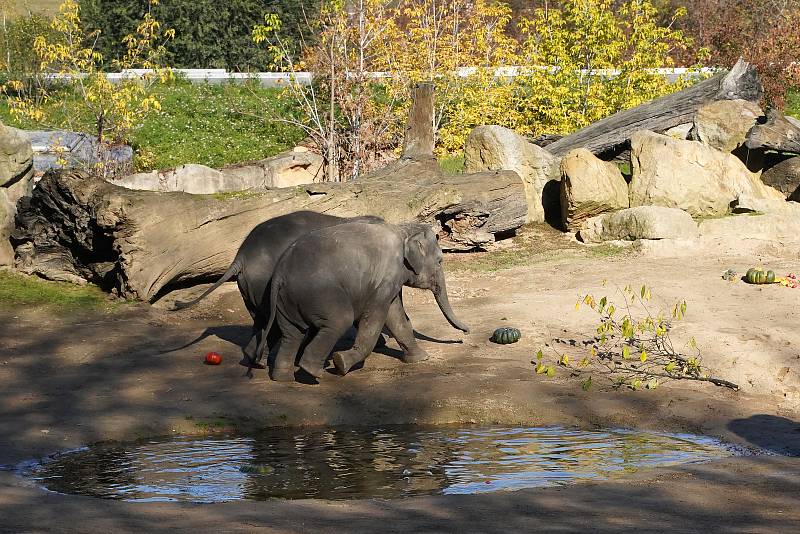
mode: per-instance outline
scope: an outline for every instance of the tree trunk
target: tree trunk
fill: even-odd
[[[406,128],[403,150],[403,157],[417,160],[432,159],[433,155],[435,139],[434,124],[434,83],[423,82],[417,84],[414,88],[412,105],[409,112],[409,117]]]
[[[635,131],[648,130],[660,133],[668,129],[681,124],[692,122],[697,109],[711,101],[729,99],[740,99],[758,101],[762,93],[762,87],[755,68],[744,61],[740,59],[729,72],[719,74],[685,89],[612,115],[547,145],[546,149],[557,156],[562,156],[571,150],[577,148],[586,148],[600,157],[606,159],[625,149],[631,136]]]
[[[50,278],[78,282],[90,280],[124,297],[153,301],[165,288],[215,279],[227,269],[243,239],[256,224],[276,216],[300,210],[310,210],[342,216],[378,215],[393,223],[420,221],[436,226],[443,250],[476,250],[510,234],[526,222],[528,208],[521,178],[512,171],[495,171],[453,176],[443,175],[433,155],[433,85],[420,84],[411,110],[403,157],[389,166],[350,182],[312,184],[257,193],[198,195],[129,190],[81,172],[51,172],[41,180],[32,197],[22,201],[14,235],[18,269]]]
[[[81,172],[51,172],[42,179],[32,197],[21,201],[13,241],[16,246],[17,268],[49,278],[75,282],[92,281],[126,298],[152,300],[168,286],[198,283],[216,278],[227,269],[244,237],[256,224],[279,215],[305,209],[342,216],[377,215],[395,223],[417,220],[432,223],[439,231],[443,249],[468,250],[483,247],[508,234],[526,222],[527,209],[522,182],[514,172],[505,171],[443,177],[436,161],[420,162],[405,159],[355,182],[314,184],[254,193],[205,195],[127,190]]]

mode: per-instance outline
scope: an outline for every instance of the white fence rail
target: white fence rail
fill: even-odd
[[[192,83],[207,83],[211,84],[256,82],[265,87],[278,87],[285,86],[293,80],[304,85],[310,85],[314,74],[307,72],[288,73],[282,72],[259,72],[251,73],[229,72],[224,69],[172,69],[176,75]],[[664,76],[671,83],[688,74],[694,76],[715,72],[714,69],[706,68],[693,71],[687,68],[672,68],[668,69],[653,69],[653,71]],[[533,69],[557,69],[549,66],[535,67],[510,66],[495,68],[495,76],[499,78],[513,78]],[[131,69],[116,73],[106,73],[107,78],[113,82],[128,78],[133,78],[141,76],[149,71],[145,69]],[[610,69],[593,70],[594,75],[602,77],[614,77],[621,71]],[[464,77],[470,76],[477,71],[477,67],[462,67],[456,71],[459,76]],[[393,73],[387,72],[374,72],[369,75],[376,78],[390,77]],[[51,75],[50,78],[56,80],[69,80],[71,75]],[[583,75],[590,71],[582,70]]]

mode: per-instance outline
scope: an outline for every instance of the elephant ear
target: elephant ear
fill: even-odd
[[[415,274],[419,275],[423,269],[425,258],[425,248],[424,244],[425,234],[425,228],[423,227],[412,233],[404,240],[404,260]]]

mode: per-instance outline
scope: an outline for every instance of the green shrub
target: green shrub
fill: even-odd
[[[29,89],[28,85],[34,82],[35,74],[40,71],[40,62],[33,48],[34,39],[39,35],[45,35],[52,40],[53,32],[49,27],[50,19],[38,14],[28,14],[7,22],[4,26],[0,26],[0,72],[0,85],[12,79],[21,81],[26,85],[25,89]]]
[[[262,22],[266,13],[277,13],[284,22],[285,37],[299,44],[304,8],[312,16],[316,2],[299,2],[295,0],[227,0],[223,2],[215,0],[164,0],[154,9],[154,17],[162,23],[164,28],[176,29],[176,38],[167,45],[168,55],[167,62],[175,68],[225,68],[232,71],[252,71],[265,70],[272,60],[269,54],[252,42],[251,33],[253,26]],[[107,58],[119,57],[124,51],[123,37],[135,30],[137,21],[141,19],[147,7],[147,2],[140,0],[80,0],[81,18],[87,32],[97,29],[101,30],[96,49]]]

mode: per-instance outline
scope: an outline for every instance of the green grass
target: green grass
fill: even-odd
[[[159,88],[163,111],[150,117],[134,135],[134,146],[147,150],[156,156],[156,168],[169,168],[185,163],[198,163],[217,168],[226,164],[270,157],[293,146],[303,138],[301,130],[285,124],[266,119],[287,116],[291,113],[290,107],[279,99],[277,90],[248,85],[193,85],[183,81]]]
[[[796,91],[790,91],[787,95],[787,99],[785,113],[793,116],[800,119],[800,90]]]
[[[439,161],[440,167],[445,174],[453,175],[465,173],[465,158],[464,154],[453,154],[442,157]]]
[[[12,0],[10,14],[11,18],[27,14],[30,12],[48,15],[53,15],[57,13],[62,0]]]
[[[278,90],[262,88],[251,84],[194,85],[184,81],[175,82],[157,87],[156,93],[162,103],[162,111],[147,116],[139,129],[133,133],[131,143],[140,157],[136,162],[138,170],[165,169],[188,163],[198,163],[212,167],[269,157],[293,146],[303,138],[302,131],[287,124],[267,119],[290,115],[291,107],[279,98]],[[66,106],[47,106],[48,124],[37,124],[27,120],[18,120],[12,117],[4,100],[0,101],[0,120],[7,124],[26,129],[61,127],[94,133],[92,117],[86,112],[75,113],[70,117],[63,111],[83,109],[76,95],[65,89]]]
[[[94,285],[79,286],[67,283],[46,281],[35,277],[18,274],[0,269],[0,307],[25,306],[43,306],[55,308],[62,310],[99,310],[109,306],[107,295]]]

